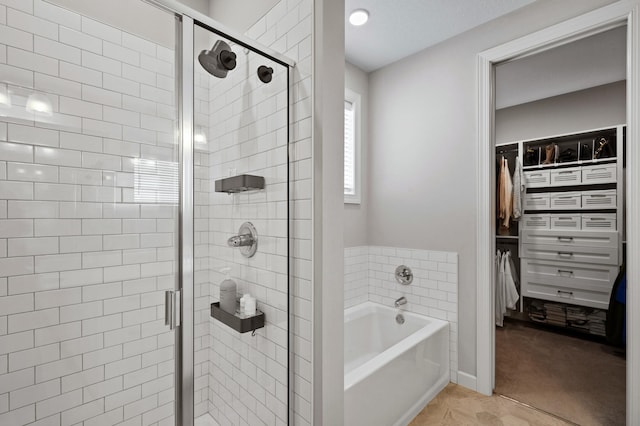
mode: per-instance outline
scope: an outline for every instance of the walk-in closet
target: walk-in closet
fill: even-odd
[[[625,216],[625,49],[626,27],[619,27],[534,55],[499,65],[496,69],[495,206],[496,217],[494,306],[495,310],[495,392],[577,424],[624,424],[625,414]]]

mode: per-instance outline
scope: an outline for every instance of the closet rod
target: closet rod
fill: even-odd
[[[513,148],[509,149],[501,149],[496,152],[498,155],[503,154],[519,153],[518,152],[518,148]]]

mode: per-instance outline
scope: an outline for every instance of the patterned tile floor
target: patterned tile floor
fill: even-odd
[[[442,392],[427,405],[410,424],[410,426],[428,426],[432,425],[445,426],[484,425],[524,426],[528,425],[535,426],[564,426],[573,424],[514,401],[497,395],[489,396],[483,395],[454,384],[449,384]]]

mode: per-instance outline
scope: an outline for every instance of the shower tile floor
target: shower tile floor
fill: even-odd
[[[219,425],[216,420],[215,421],[211,415],[207,413],[195,419],[194,424],[194,426],[219,426]]]

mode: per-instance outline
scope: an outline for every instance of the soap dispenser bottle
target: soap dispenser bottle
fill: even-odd
[[[231,314],[235,314],[236,308],[236,299],[237,287],[236,282],[231,279],[229,273],[230,275],[231,268],[228,267],[221,269],[221,272],[225,273],[225,279],[220,285],[220,292],[219,296],[221,309],[226,312]]]

